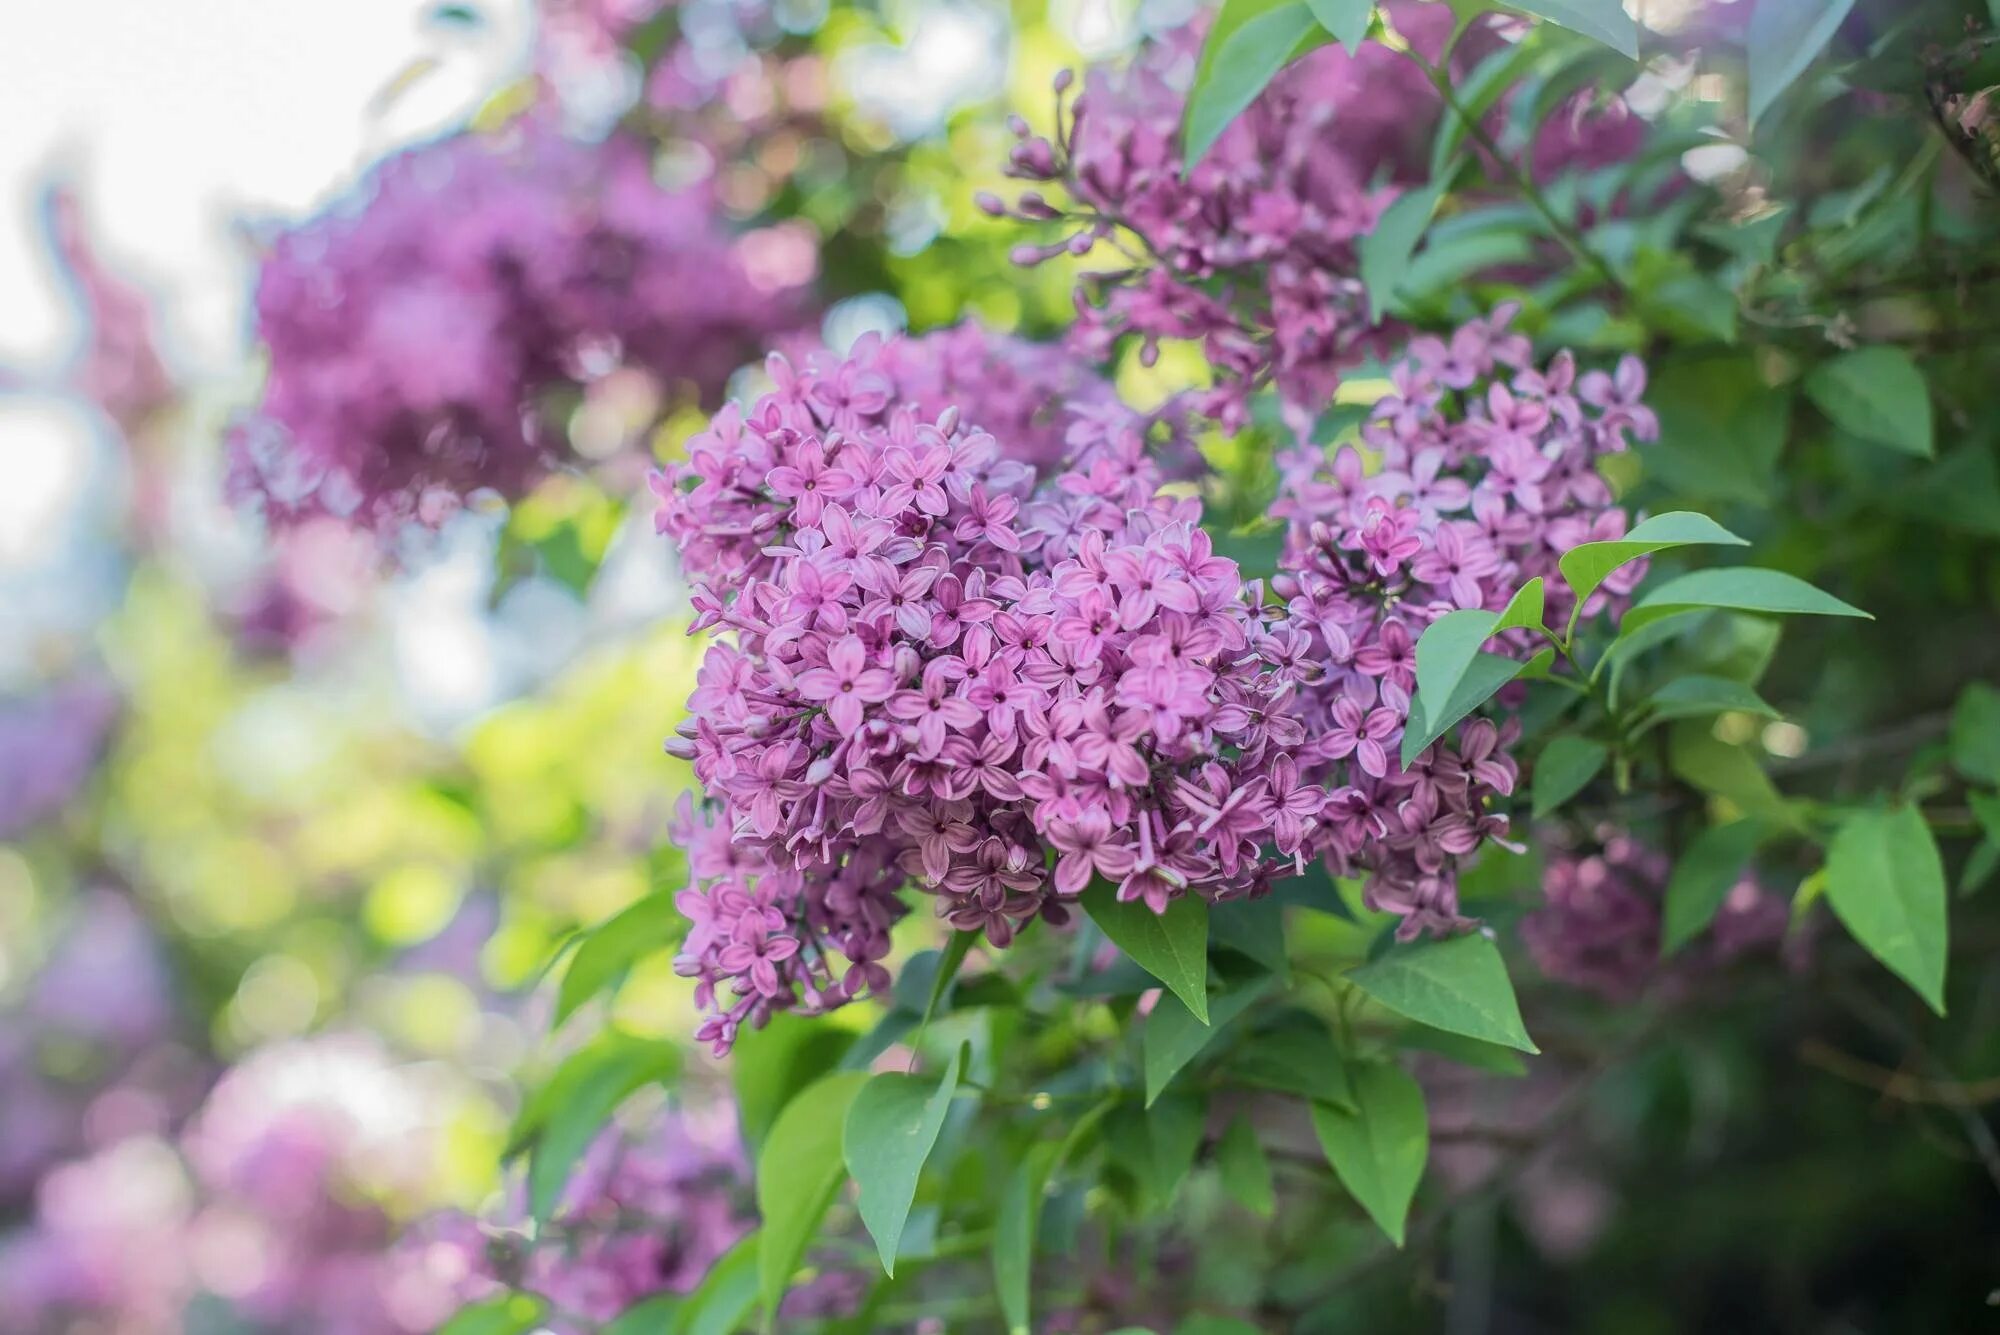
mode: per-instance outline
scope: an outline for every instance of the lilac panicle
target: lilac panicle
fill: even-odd
[[[592,145],[566,138],[536,116],[492,136],[463,134],[396,155],[374,169],[355,197],[276,239],[260,273],[255,302],[257,333],[269,350],[270,369],[261,404],[231,435],[229,485],[282,525],[323,515],[382,532],[413,519],[434,525],[480,488],[514,499],[566,458],[562,435],[544,421],[544,396],[626,364],[712,397],[732,370],[798,316],[797,276],[750,260],[751,237],[731,238],[706,180],[670,189],[660,184],[647,146],[622,136]]]

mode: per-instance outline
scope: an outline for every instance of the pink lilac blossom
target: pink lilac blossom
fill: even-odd
[[[1280,455],[1281,493],[1271,512],[1288,525],[1274,593],[1285,602],[1287,652],[1295,660],[1324,666],[1316,680],[1303,682],[1290,704],[1305,736],[1290,756],[1303,785],[1339,787],[1321,820],[1335,830],[1328,851],[1336,871],[1365,873],[1370,904],[1403,915],[1402,936],[1458,927],[1455,864],[1508,826],[1491,804],[1514,791],[1519,769],[1508,753],[1519,727],[1476,718],[1401,769],[1398,756],[1415,686],[1415,645],[1430,622],[1455,609],[1501,610],[1530,578],[1545,578],[1548,624],[1561,625],[1571,609],[1556,567],[1562,553],[1583,542],[1619,537],[1628,523],[1596,465],[1600,457],[1657,434],[1657,422],[1643,403],[1645,368],[1630,357],[1614,373],[1579,373],[1567,351],[1538,368],[1505,309],[1443,337],[1419,336],[1392,371],[1392,391],[1375,405],[1356,446],[1302,448]],[[1644,575],[1636,562],[1613,574],[1585,611],[1615,607]]]
[[[694,1290],[717,1260],[753,1227],[750,1166],[743,1154],[734,1109],[725,1102],[667,1108],[634,1130],[614,1125],[600,1134],[577,1165],[551,1218],[532,1239],[524,1201],[518,1192],[503,1214],[483,1219],[457,1212],[432,1216],[409,1230],[395,1249],[403,1266],[449,1288],[458,1303],[480,1302],[511,1290],[530,1290],[551,1303],[551,1329],[567,1334],[598,1329],[649,1296]],[[862,1276],[834,1270],[792,1290],[782,1309],[788,1318],[851,1312]]]
[[[901,387],[913,349],[868,338],[848,357],[770,363],[776,388],[747,412],[732,404],[689,446],[687,463],[657,478],[660,530],[674,538],[695,588],[696,630],[725,632],[708,650],[675,751],[691,760],[710,802],[684,811],[676,834],[689,852],[694,882],[678,899],[692,927],[679,961],[710,1013],[699,1034],[720,1050],[779,1008],[824,1011],[888,983],[883,960],[906,883],[935,896],[940,917],[1002,946],[1037,916],[1060,922],[1094,876],[1157,911],[1183,893],[1223,899],[1262,892],[1274,871],[1302,862],[1322,795],[1300,787],[1281,756],[1302,738],[1284,703],[1310,666],[1286,660],[1233,561],[1215,555],[1196,500],[1165,495],[1147,447],[1152,421],[1104,403],[1072,414],[1062,466],[1041,474],[957,405],[924,412]]]
[[[397,155],[375,168],[356,196],[275,241],[261,271],[256,297],[257,332],[269,349],[270,370],[260,409],[232,433],[229,486],[281,526],[325,516],[386,534],[411,518],[434,525],[480,488],[514,499],[566,458],[563,436],[548,423],[547,397],[625,364],[710,397],[745,358],[798,317],[800,266],[765,264],[767,232],[732,238],[721,224],[710,180],[665,188],[646,145],[624,136],[589,145],[564,137],[535,116],[494,136],[461,135]]]
[[[1790,908],[1747,872],[1729,889],[1705,937],[1664,965],[1660,957],[1663,893],[1672,866],[1669,857],[1629,834],[1607,828],[1597,831],[1597,851],[1552,848],[1543,875],[1544,904],[1521,920],[1520,933],[1539,969],[1550,978],[1613,1001],[1630,1002],[1667,974],[1720,965],[1747,953],[1770,949],[1787,939]]]

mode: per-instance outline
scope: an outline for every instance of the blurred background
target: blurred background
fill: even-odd
[[[203,0],[0,4],[0,666],[0,1331],[412,1333],[436,1328],[464,1295],[400,1234],[447,1211],[482,1211],[508,1192],[498,1165],[522,1070],[545,1070],[563,1047],[545,977],[572,934],[682,880],[667,825],[690,775],[661,751],[694,683],[700,647],[642,481],[731,390],[758,384],[762,352],[977,320],[1034,339],[1071,320],[1075,263],[1012,264],[1022,229],[974,204],[1005,181],[1012,111],[1046,130],[1053,76],[1189,19],[1192,0],[463,0]],[[2000,1216],[1954,1109],[1893,1107],[1867,1071],[1830,1074],[1795,1059],[1810,1008],[1777,971],[1677,1018],[1682,1030],[1609,1074],[1567,1141],[1433,1244],[1475,1297],[1452,1302],[1426,1259],[1355,1284],[1352,1329],[1949,1329],[1967,1291],[1995,1282]],[[589,372],[536,388],[535,414],[571,462],[516,499],[480,498],[384,541],[333,520],[272,527],[228,485],[268,379],[258,283],[273,255],[302,263],[375,197],[427,181],[452,144],[519,144],[525,124],[570,144],[642,143],[655,178],[698,183],[703,227],[741,284],[735,325],[671,334],[698,357],[583,348]],[[695,1027],[690,990],[663,950],[641,960],[590,1020],[681,1042]],[[1908,583],[1892,558],[1915,531],[1995,533],[1990,510],[1940,482],[1906,521],[1872,520],[1881,607]],[[1114,367],[1119,390],[1141,407],[1201,378],[1198,353],[1172,346]],[[1545,1088],[1470,1090],[1465,1101],[1535,1126]],[[1743,166],[1739,147],[1697,144],[1681,164],[1702,180]],[[1647,459],[1675,495],[1731,480],[1705,462],[1672,478],[1665,449]],[[1817,552],[1830,523],[1802,510],[1786,541]],[[1895,662],[1869,683],[1895,695],[1926,670]],[[442,302],[424,355],[460,347]],[[1652,0],[1655,27],[1704,8],[1692,0]],[[1966,592],[1968,636],[1989,636],[1991,609]],[[1492,1171],[1463,1145],[1451,1180]],[[1967,1067],[2000,1059],[1985,1025]],[[1645,90],[1659,103],[1688,95],[1688,79]],[[1617,1024],[1586,1001],[1579,1028]],[[1768,509],[1755,486],[1722,499]]]

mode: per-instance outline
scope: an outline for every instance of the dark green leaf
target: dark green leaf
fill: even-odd
[[[1275,1211],[1275,1196],[1270,1165],[1253,1127],[1247,1117],[1239,1116],[1231,1124],[1219,1143],[1216,1153],[1216,1162],[1224,1188],[1232,1198],[1252,1213],[1269,1218]]]
[[[1327,1105],[1314,1105],[1312,1119],[1319,1142],[1343,1185],[1398,1248],[1402,1245],[1408,1212],[1428,1155],[1428,1127],[1422,1091],[1415,1080],[1395,1065],[1382,1062],[1357,1063],[1350,1074],[1358,1108],[1350,1113]]]
[[[1979,681],[1967,686],[1960,695],[1953,712],[1949,734],[1949,750],[1953,766],[1966,776],[2000,786],[2000,690]]]
[[[846,1177],[841,1143],[848,1111],[869,1077],[861,1072],[840,1072],[822,1078],[788,1104],[778,1117],[758,1157],[755,1177],[757,1208],[762,1223],[758,1251],[758,1289],[769,1330],[785,1292],[825,1214]]]
[[[1458,1064],[1510,1077],[1526,1075],[1527,1066],[1518,1052],[1510,1048],[1423,1025],[1413,1025],[1400,1032],[1396,1041],[1404,1048],[1434,1053]]]
[[[939,1136],[957,1086],[965,1049],[955,1051],[938,1081],[897,1073],[878,1074],[869,1079],[854,1098],[847,1114],[841,1150],[849,1173],[858,1186],[860,1216],[876,1244],[885,1272],[893,1277],[898,1245],[914,1199],[921,1171]]]
[[[994,1233],[993,1256],[997,1294],[1009,1335],[1030,1335],[1030,1284],[1043,1198],[1053,1177],[1116,1104],[1109,1100],[1099,1103],[1073,1124],[1061,1144],[1042,1142],[1032,1146],[1004,1187]]]
[[[535,1219],[546,1220],[555,1206],[574,1163],[626,1099],[647,1084],[669,1080],[680,1068],[679,1050],[672,1043],[643,1039],[609,1030],[565,1060],[541,1089],[526,1102],[510,1142],[529,1151],[529,1206]]]
[[[1700,570],[1668,580],[1650,589],[1623,619],[1621,632],[1634,630],[1650,622],[1692,608],[1716,608],[1778,614],[1804,614],[1873,619],[1871,615],[1789,574],[1753,567]]]
[[[1538,1051],[1523,1027],[1514,991],[1495,943],[1481,933],[1473,932],[1446,939],[1392,948],[1380,958],[1347,974],[1348,979],[1377,1001],[1397,1013],[1431,1027],[1532,1053]]]
[[[1661,954],[1670,955],[1707,928],[1740,878],[1758,842],[1760,828],[1754,821],[1740,821],[1707,828],[1688,845],[1673,869],[1665,893]]]
[[[1352,55],[1356,52],[1368,33],[1373,11],[1373,0],[1307,0],[1308,7],[1321,26]]]
[[[1231,949],[1281,978],[1287,973],[1283,902],[1273,894],[1253,899],[1236,900],[1210,906],[1210,933],[1212,946]]]
[[[1426,186],[1406,191],[1383,211],[1373,231],[1358,242],[1359,271],[1368,295],[1372,322],[1381,322],[1449,182],[1439,177]]]
[[[1828,850],[1826,896],[1834,911],[1856,940],[1893,972],[1910,984],[1938,1014],[1943,1015],[1947,954],[1946,889],[1941,859],[1925,818],[1918,807],[1906,806],[1893,810],[1873,809],[1851,815],[1839,828]]]
[[[687,1295],[670,1335],[736,1335],[750,1314],[758,1295],[758,1260],[761,1248],[761,1232],[752,1230],[715,1261],[694,1291]]]
[[[602,1329],[601,1335],[671,1335],[678,1330],[686,1299],[680,1294],[665,1293],[649,1296],[630,1307]]]
[[[1200,1022],[1173,994],[1164,995],[1144,1023],[1141,1036],[1146,1102],[1151,1107],[1174,1076],[1221,1034],[1225,1027],[1267,991],[1272,981],[1267,978],[1217,994],[1210,1002],[1209,1023]]]
[[[559,1027],[581,1006],[621,979],[637,961],[651,952],[667,949],[674,942],[680,920],[671,893],[662,891],[640,899],[586,935],[572,957],[560,985],[553,1023]]]
[[[1245,1040],[1233,1051],[1229,1068],[1230,1076],[1241,1083],[1348,1108],[1354,1106],[1346,1069],[1333,1037],[1318,1018],[1301,1015],[1296,1022],[1286,1023]]]
[[[1172,990],[1204,1024],[1208,1021],[1206,989],[1207,971],[1208,909],[1206,902],[1189,893],[1169,902],[1166,912],[1157,915],[1142,902],[1119,902],[1111,885],[1099,879],[1086,890],[1081,903],[1089,917],[1120,950]]]
[[[1746,43],[1749,80],[1749,116],[1754,124],[1817,57],[1853,7],[1854,0],[1759,0],[1751,12]]]
[[[1608,762],[1609,750],[1604,744],[1590,739],[1568,735],[1551,738],[1536,761],[1533,780],[1533,816],[1540,818],[1556,810],[1586,787]]]
[[[1804,380],[1805,393],[1836,425],[1867,441],[1926,459],[1936,452],[1931,398],[1923,375],[1908,352],[1891,346],[1872,346],[1847,353],[1817,366]]]
[[[1183,130],[1185,167],[1192,170],[1232,122],[1255,101],[1276,74],[1299,53],[1331,38],[1318,24],[1304,0],[1225,0],[1210,27],[1187,100]]]

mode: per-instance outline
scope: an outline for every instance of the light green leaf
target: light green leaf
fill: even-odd
[[[1403,1245],[1407,1215],[1428,1155],[1428,1127],[1422,1089],[1402,1068],[1383,1062],[1356,1063],[1351,1073],[1358,1108],[1351,1113],[1326,1105],[1314,1105],[1312,1116],[1315,1132],[1328,1159],[1345,1188],[1398,1247]]]
[[[1955,705],[1949,729],[1949,752],[1953,766],[1966,776],[2000,786],[2000,691],[1983,682],[1974,682],[1963,690]]]
[[[1820,615],[1873,619],[1871,615],[1793,576],[1781,572],[1753,567],[1737,567],[1697,571],[1671,579],[1651,589],[1624,617],[1620,633],[1632,631],[1651,622],[1693,608],[1720,608],[1749,612]]]
[[[1424,629],[1416,649],[1416,676],[1418,696],[1426,700],[1450,700],[1479,656],[1481,646],[1497,634],[1508,629],[1541,627],[1544,602],[1544,582],[1538,577],[1527,582],[1499,614],[1476,608],[1449,612]]]
[[[1230,1075],[1241,1083],[1352,1109],[1353,1100],[1345,1066],[1332,1036],[1318,1018],[1301,1016],[1298,1022],[1281,1025],[1238,1045],[1231,1056]]]
[[[1493,942],[1480,932],[1473,932],[1446,939],[1392,948],[1380,958],[1349,973],[1346,977],[1370,996],[1396,1013],[1431,1027],[1532,1053],[1539,1052],[1525,1031],[1505,964]]]
[[[876,1245],[886,1274],[893,1276],[897,1248],[914,1199],[923,1166],[936,1143],[957,1087],[965,1048],[954,1052],[938,1082],[904,1074],[884,1073],[871,1077],[855,1097],[847,1113],[842,1152],[849,1172],[858,1186],[860,1215]]]
[[[1661,955],[1669,956],[1706,929],[1739,880],[1757,844],[1761,829],[1754,821],[1740,821],[1706,828],[1689,844],[1674,867],[1665,891]]]
[[[1359,272],[1369,297],[1371,322],[1381,322],[1449,183],[1447,178],[1437,178],[1427,185],[1403,193],[1382,212],[1373,231],[1358,241]]]
[[[1575,606],[1564,638],[1573,638],[1584,604],[1614,571],[1635,559],[1669,549],[1693,545],[1748,545],[1745,541],[1702,514],[1683,510],[1654,516],[1639,523],[1621,539],[1581,544],[1560,556],[1559,571],[1575,596]]]
[[[436,1335],[522,1335],[536,1328],[547,1311],[547,1304],[539,1298],[526,1294],[512,1294],[462,1308],[437,1330]]]
[[[601,1335],[666,1335],[677,1331],[686,1300],[681,1294],[659,1293],[642,1299],[602,1328]]]
[[[1726,712],[1743,712],[1774,719],[1782,715],[1744,682],[1732,678],[1693,674],[1677,678],[1662,686],[1642,703],[1648,712],[1648,725],[1683,718],[1704,717]]]
[[[1625,10],[1622,0],[1506,0],[1509,7],[1543,18],[1598,41],[1632,59],[1637,60],[1639,31],[1637,23]]]
[[[1331,39],[1320,26],[1303,0],[1225,0],[1210,27],[1187,100],[1183,130],[1185,167],[1191,171],[1235,119],[1254,102],[1275,75],[1302,51]]]
[[[1991,794],[1974,791],[1967,794],[1967,801],[1975,818],[1980,824],[1988,839],[2000,843],[2000,795]]]
[[[1852,815],[1840,827],[1828,849],[1826,895],[1834,911],[1857,941],[1893,972],[1906,981],[1939,1015],[1943,1015],[1947,956],[1946,886],[1940,856],[1922,811],[1913,805],[1891,810],[1873,809]]]
[[[1748,60],[1750,120],[1757,122],[1817,57],[1851,11],[1855,0],[1759,0],[1751,12],[1745,47]]]
[[[1673,773],[1694,788],[1729,800],[1745,812],[1769,816],[1796,827],[1797,817],[1754,757],[1742,747],[1718,739],[1707,721],[1687,721],[1671,726],[1669,737],[1669,767]]]
[[[758,1157],[755,1178],[757,1207],[762,1222],[758,1252],[758,1288],[769,1330],[784,1294],[826,1212],[847,1176],[841,1144],[848,1111],[870,1078],[862,1072],[837,1072],[820,1079],[793,1099],[779,1115]]]
[[[669,1080],[680,1068],[680,1054],[673,1043],[638,1038],[618,1031],[608,1031],[564,1060],[546,1083],[524,1105],[510,1138],[511,1152],[526,1148],[529,1154],[529,1200],[533,1218],[545,1221],[554,1209],[573,1165],[626,1099],[647,1084]]]
[[[671,893],[662,891],[640,899],[589,933],[574,953],[560,983],[553,1023],[558,1027],[587,1002],[616,983],[640,959],[653,952],[667,949],[673,943],[680,920]]]
[[[1373,13],[1373,0],[1307,0],[1308,7],[1321,26],[1352,55],[1356,52],[1368,33]]]
[[[1603,743],[1585,738],[1565,735],[1550,739],[1535,763],[1533,782],[1533,816],[1540,818],[1556,810],[1585,787],[1603,769],[1609,758],[1609,750]]]
[[[1243,1207],[1255,1214],[1268,1218],[1275,1212],[1275,1193],[1270,1165],[1252,1125],[1246,1116],[1238,1116],[1231,1124],[1217,1146],[1216,1161],[1225,1191]]]
[[[1088,916],[1121,951],[1173,991],[1204,1024],[1208,1023],[1207,978],[1208,907],[1205,901],[1189,893],[1169,902],[1166,913],[1155,914],[1142,902],[1118,902],[1113,886],[1099,879],[1086,890],[1081,902]]]
[[[1805,393],[1835,424],[1865,440],[1923,458],[1933,457],[1935,450],[1933,411],[1927,383],[1913,358],[1901,348],[1874,345],[1841,355],[1816,367],[1804,380]]]
[[[1426,749],[1502,687],[1543,660],[1540,656],[1526,664],[1507,657],[1482,652],[1477,655],[1453,694],[1441,710],[1430,710],[1420,696],[1412,701],[1412,716],[1406,725],[1400,753],[1400,765],[1405,769]]]
[[[670,1335],[736,1335],[747,1319],[758,1297],[758,1262],[761,1246],[761,1232],[755,1230],[744,1236],[712,1264],[698,1286],[686,1298]]]
[[[787,1104],[804,1088],[838,1066],[855,1039],[852,1031],[822,1019],[779,1012],[762,1030],[747,1030],[740,1034],[731,1054],[732,1079],[737,1103],[739,1127],[747,1145],[754,1154]]]
[[[1220,993],[1211,999],[1209,1023],[1200,1022],[1174,994],[1164,995],[1145,1021],[1141,1036],[1146,1105],[1151,1106],[1175,1075],[1216,1039],[1227,1025],[1270,989],[1271,980],[1267,978]]]

